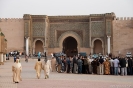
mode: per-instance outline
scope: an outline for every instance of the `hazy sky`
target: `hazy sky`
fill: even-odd
[[[46,15],[50,16],[59,15],[81,15],[98,14],[114,12],[115,13],[117,17],[133,17],[133,0],[0,0],[0,18],[23,18],[23,14],[41,15]]]

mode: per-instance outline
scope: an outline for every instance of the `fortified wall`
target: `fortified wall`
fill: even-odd
[[[110,45],[113,47],[112,52],[113,50],[112,54],[116,56],[120,54],[121,55],[125,56],[127,52],[131,52],[133,55],[133,18],[128,17],[124,18],[120,17],[121,18],[115,18],[113,21],[113,45]],[[23,18],[0,18],[0,27],[2,31],[5,35],[5,37],[8,41],[7,42],[7,52],[13,51],[15,50],[24,51],[24,22]]]
[[[118,17],[114,19],[113,24],[113,53],[116,57],[119,53],[121,56],[125,56],[127,52],[131,52],[133,56],[133,17]]]
[[[2,31],[5,35],[5,37],[8,41],[7,42],[7,52],[14,51],[15,50],[24,51],[24,22],[23,18],[0,18],[0,27]]]

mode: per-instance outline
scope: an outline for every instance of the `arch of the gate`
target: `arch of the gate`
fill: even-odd
[[[59,45],[59,46],[62,50],[63,46],[64,45],[62,45],[65,38],[69,37],[70,36],[76,39],[77,43],[78,52],[81,46],[82,48],[82,40],[80,36],[76,33],[72,31],[68,31],[64,33],[59,37],[58,41]]]
[[[95,38],[92,40],[92,44],[91,53],[95,52],[93,51],[94,49],[94,43],[96,40],[100,40],[102,42],[102,46],[103,52],[102,52],[104,55],[104,43],[103,39],[99,38]]]
[[[34,40],[33,43],[32,50],[33,48],[33,54],[35,54],[35,47],[36,41],[40,40],[43,44],[42,48],[44,49],[44,44],[45,44],[43,39],[39,38],[38,38]]]

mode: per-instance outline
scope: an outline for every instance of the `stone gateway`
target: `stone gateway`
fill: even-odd
[[[8,44],[8,52],[15,50],[23,51],[27,54],[36,54],[40,51],[41,52],[47,52],[49,55],[54,52],[63,52],[69,56],[77,54],[79,52],[85,52],[88,54],[92,54],[96,53],[107,54],[119,55],[120,54],[125,56],[127,52],[132,52],[133,54],[133,34],[132,36],[133,30],[133,18],[117,18],[113,12],[112,13],[98,14],[83,15],[67,16],[54,16],[40,15],[36,15],[24,14],[23,18],[19,19],[11,19],[1,18],[0,21],[0,27],[6,36],[7,40],[9,40],[7,44]],[[9,33],[12,32],[12,34]]]

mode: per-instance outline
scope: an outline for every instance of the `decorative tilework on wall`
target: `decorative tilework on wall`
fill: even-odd
[[[111,21],[107,21],[106,26],[107,35],[109,35],[110,37],[111,33]]]
[[[44,36],[45,32],[45,23],[43,22],[33,22],[33,27],[32,25],[33,30],[32,28],[33,34],[33,36]]]
[[[25,31],[25,37],[28,37],[29,35],[29,31],[28,27],[29,25],[26,21],[25,23],[25,27],[24,25],[25,29],[24,27]]]
[[[91,25],[91,36],[94,37],[104,37],[105,33],[104,26],[104,22],[92,22]]]
[[[49,43],[50,41],[49,47],[51,47],[49,48],[58,47],[58,42],[55,41],[55,30],[57,30],[57,35],[58,33],[57,38],[59,38],[61,34],[62,33],[63,33],[67,31],[73,31],[77,33],[78,35],[79,33],[79,36],[85,41],[83,42],[84,46],[82,47],[89,47],[89,23],[62,23],[58,24],[50,24],[50,38]],[[82,32],[85,31],[84,33]],[[61,33],[59,33],[60,31]]]

